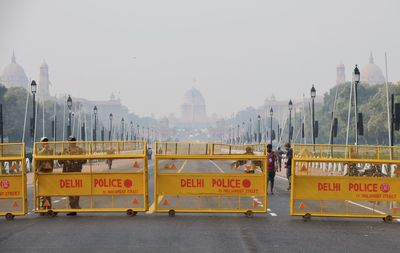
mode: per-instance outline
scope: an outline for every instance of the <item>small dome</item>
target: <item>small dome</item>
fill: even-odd
[[[371,84],[380,84],[385,83],[385,78],[382,71],[378,65],[374,64],[374,59],[371,52],[369,60],[369,64],[363,66],[360,71],[360,76],[361,82]]]
[[[43,62],[40,67],[41,68],[48,68],[48,66],[46,62],[45,61],[44,59]]]
[[[15,54],[13,53],[12,59],[10,64],[9,64],[4,68],[0,79],[1,83],[7,87],[21,87],[28,88],[29,82],[29,81],[25,73],[23,68],[18,64],[16,62]]]
[[[205,101],[204,98],[201,93],[197,89],[193,88],[191,90],[187,91],[184,95],[183,102],[184,104],[195,105],[205,105]]]

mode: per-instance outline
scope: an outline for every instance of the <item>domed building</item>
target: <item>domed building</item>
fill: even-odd
[[[0,77],[0,82],[4,85],[9,88],[12,87],[23,87],[27,89],[28,89],[29,85],[29,81],[26,75],[24,70],[20,65],[16,63],[16,58],[14,53],[14,51],[11,59],[11,63],[9,64],[4,68],[2,73]]]
[[[191,90],[187,91],[184,95],[183,99],[183,103],[181,107],[182,122],[187,123],[203,123],[207,121],[206,108],[205,101],[203,95],[197,89],[193,88]]]
[[[382,71],[378,65],[374,64],[374,59],[371,51],[371,53],[369,59],[369,64],[362,66],[361,70],[360,71],[360,78],[362,83],[373,84],[380,84],[385,83],[385,78]]]

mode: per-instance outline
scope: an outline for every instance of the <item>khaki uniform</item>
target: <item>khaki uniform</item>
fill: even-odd
[[[75,159],[73,160],[59,160],[59,164],[63,166],[62,172],[64,173],[75,172],[80,172],[82,171],[83,163],[84,165],[87,161],[83,159]],[[79,155],[84,154],[83,149],[75,145],[70,145],[69,147],[64,149],[63,154],[64,155]],[[69,204],[71,208],[76,209],[80,209],[79,202],[79,196],[69,196]]]
[[[43,173],[52,173],[54,168],[54,161],[52,160],[42,160],[38,161],[38,172]],[[51,197],[49,196],[43,196],[41,197],[40,198],[40,205],[41,209],[51,209]],[[38,155],[52,155],[54,154],[53,149],[52,149],[46,144],[47,145],[43,145],[41,149],[39,150]]]

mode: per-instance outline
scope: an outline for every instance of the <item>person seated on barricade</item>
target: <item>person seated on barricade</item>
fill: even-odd
[[[237,169],[241,166],[244,165],[244,172],[247,173],[254,173],[254,163],[250,160],[239,160],[237,161],[236,161],[231,164],[231,168],[233,168]],[[246,153],[245,151],[244,155],[254,155],[254,153],[251,147],[249,146],[246,147]]]
[[[54,168],[54,164],[53,160],[39,160],[38,163],[38,167],[37,171],[40,173],[52,173]],[[53,155],[54,153],[53,149],[51,149],[48,143],[48,138],[43,136],[40,140],[41,144],[39,148],[38,155],[40,156]],[[49,196],[43,196],[41,197],[40,198],[40,208],[43,209],[51,209],[51,197]],[[40,215],[44,215],[44,213],[40,213]]]
[[[70,160],[59,160],[59,162],[63,167],[62,173],[78,172],[82,171],[83,164],[87,162],[85,159],[72,159]],[[76,138],[72,136],[68,137],[68,142],[70,142],[68,147],[63,150],[63,155],[79,155],[84,154],[83,149],[76,145]],[[81,208],[79,204],[79,196],[69,196],[69,204],[72,209],[79,209]],[[71,213],[67,213],[68,216],[75,215],[78,213],[74,212],[69,212]]]
[[[274,179],[277,168],[276,167],[276,157],[275,152],[272,151],[272,144],[268,144],[267,147],[267,173],[268,171],[267,180],[267,186],[270,185],[270,194],[273,195],[274,193]],[[268,188],[267,191],[268,193]]]
[[[106,159],[106,163],[108,166],[109,170],[113,169],[112,168],[112,165],[113,159]],[[109,155],[110,155],[115,153],[113,149],[111,148],[105,152]]]

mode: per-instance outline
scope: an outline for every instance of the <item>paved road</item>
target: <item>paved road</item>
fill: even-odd
[[[400,223],[396,221],[391,224],[387,224],[378,219],[313,218],[311,222],[303,222],[301,218],[289,216],[289,193],[286,189],[287,185],[286,178],[276,177],[276,194],[269,197],[269,210],[267,214],[257,214],[252,218],[247,218],[242,214],[178,214],[174,217],[169,217],[165,214],[150,213],[146,214],[140,213],[133,218],[120,213],[80,214],[76,217],[69,217],[62,215],[53,218],[49,217],[39,217],[34,214],[16,218],[10,222],[0,219],[0,246],[1,252],[141,252],[336,252],[398,252],[398,239],[400,235]],[[150,162],[149,177],[149,183],[150,191],[149,200],[152,204],[153,174],[153,166]],[[216,166],[209,162],[204,161],[208,169],[214,171]],[[29,200],[32,200],[32,187],[28,187]],[[193,167],[187,162],[189,172]],[[177,166],[177,171],[182,167]]]

